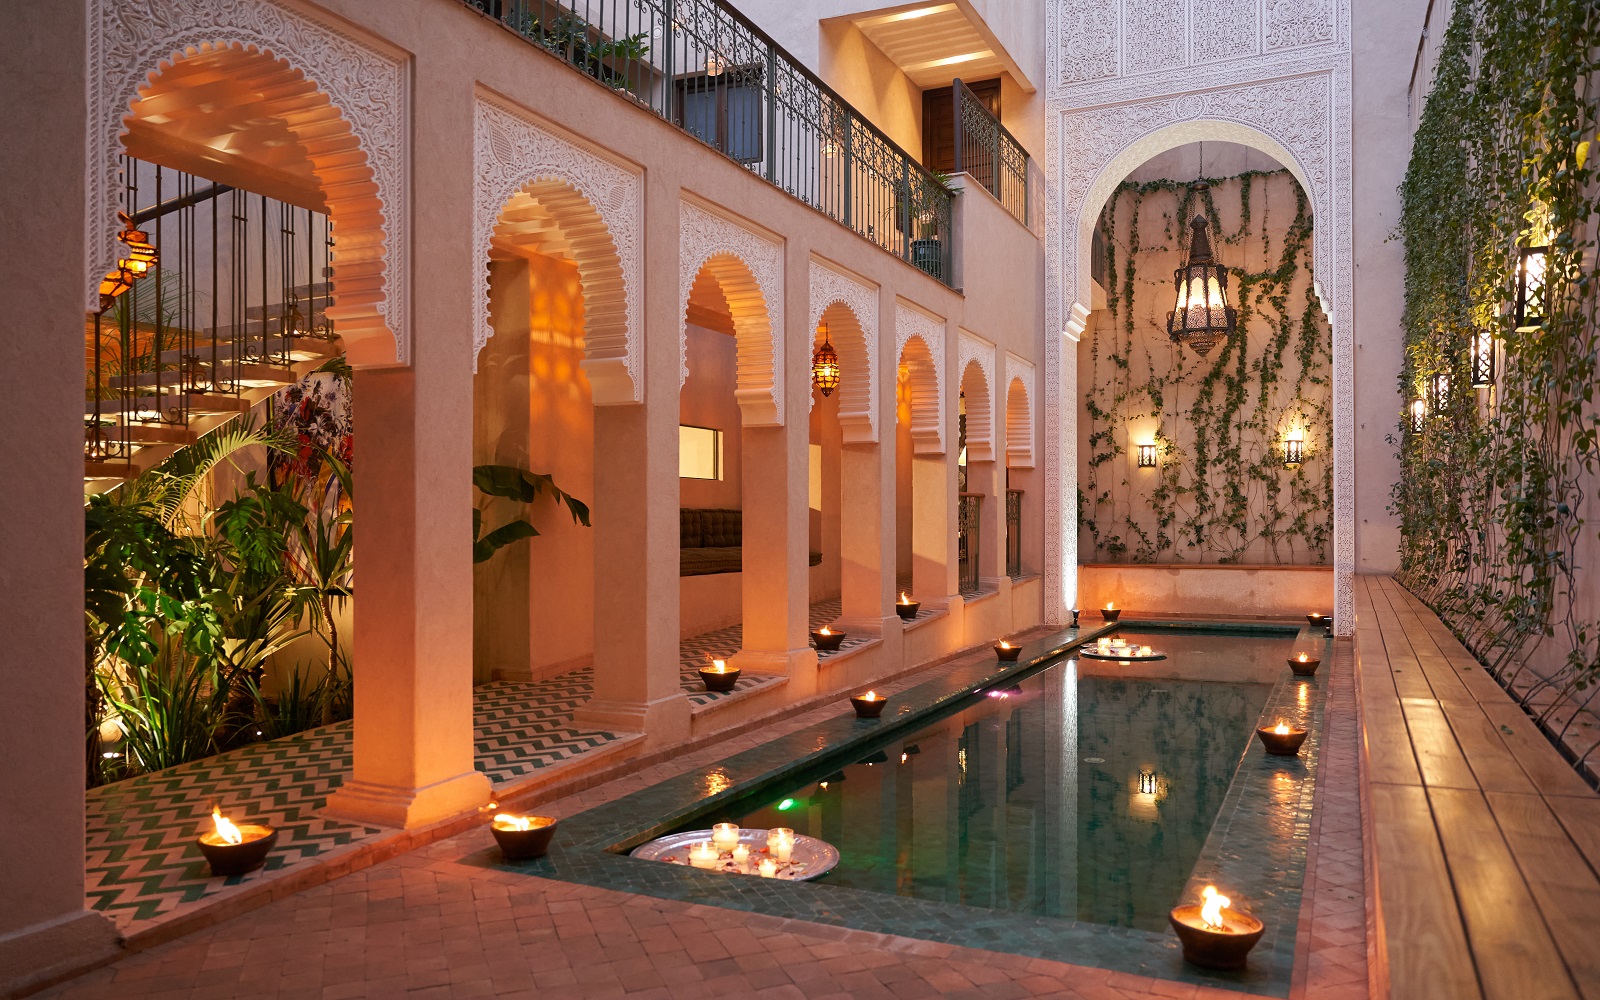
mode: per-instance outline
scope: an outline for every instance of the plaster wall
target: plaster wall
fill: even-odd
[[[1428,8],[1428,0],[1353,0],[1352,47],[1353,75],[1353,201],[1355,385],[1355,513],[1357,573],[1392,573],[1398,568],[1399,530],[1397,519],[1388,511],[1389,491],[1400,475],[1396,449],[1385,438],[1397,431],[1403,404],[1397,383],[1403,356],[1400,320],[1404,305],[1404,245],[1393,237],[1401,209],[1398,187],[1404,177],[1411,151],[1411,73]],[[1433,34],[1442,39],[1444,21],[1435,20]]]
[[[1233,566],[1137,566],[1121,564],[1090,564],[1079,567],[1079,606],[1091,614],[1111,601],[1131,614],[1264,617],[1299,617],[1312,612],[1327,613],[1334,599],[1332,567]]]
[[[1138,541],[1161,533],[1153,492],[1161,483],[1160,470],[1136,468],[1137,445],[1162,440],[1174,442],[1176,451],[1160,454],[1160,463],[1183,462],[1185,484],[1193,474],[1197,431],[1185,408],[1195,401],[1199,381],[1220,356],[1220,346],[1205,360],[1171,342],[1165,318],[1173,302],[1173,271],[1182,265],[1188,244],[1187,219],[1173,219],[1177,197],[1159,190],[1144,197],[1138,217],[1140,250],[1135,260],[1133,331],[1127,372],[1107,360],[1127,336],[1122,320],[1107,309],[1095,310],[1078,350],[1078,477],[1089,497],[1084,516],[1096,522],[1097,533],[1082,525],[1078,549],[1083,562],[1216,562],[1224,548],[1233,560],[1249,563],[1327,563],[1332,545],[1315,552],[1302,544],[1274,544],[1259,536],[1240,551],[1233,551],[1236,540],[1217,535],[1198,548],[1176,528],[1165,529],[1174,544],[1152,556],[1138,552]],[[1212,192],[1218,216],[1211,220],[1210,233],[1219,261],[1238,270],[1262,273],[1277,266],[1296,207],[1297,182],[1285,173],[1252,182],[1250,231],[1237,243],[1223,242],[1242,222],[1238,181],[1218,185]],[[1283,165],[1263,153],[1231,142],[1188,143],[1157,155],[1127,176],[1133,182],[1230,177],[1248,170],[1276,171]],[[1304,424],[1306,461],[1297,472],[1281,469],[1272,454],[1280,442],[1242,434],[1239,445],[1247,461],[1262,456],[1285,501],[1300,488],[1320,491],[1330,457],[1330,428],[1325,420]],[[1300,373],[1295,351],[1301,313],[1311,286],[1310,253],[1306,253],[1282,309],[1294,324],[1277,386],[1268,402],[1268,424],[1279,435],[1298,419],[1293,384]],[[1149,379],[1166,379],[1164,412],[1158,413],[1146,394],[1134,393],[1106,419],[1091,420],[1088,396],[1098,381],[1100,406],[1108,406],[1117,386],[1140,385]],[[1131,241],[1132,195],[1123,195],[1118,202],[1112,239],[1117,274],[1113,279],[1120,293]],[[1274,334],[1278,309],[1257,299],[1246,330],[1251,358],[1259,357]],[[1307,402],[1329,406],[1328,328],[1319,308],[1317,318],[1324,353],[1303,393]],[[1255,526],[1266,511],[1266,497],[1259,484],[1240,483],[1250,496],[1249,519]],[[1246,412],[1254,409],[1260,379],[1248,374]],[[1111,460],[1092,467],[1093,458],[1115,447],[1119,451]],[[1176,497],[1180,524],[1190,510],[1183,497]],[[1237,278],[1230,289],[1231,304],[1242,305]],[[1222,482],[1214,474],[1208,478],[1214,491]],[[1095,439],[1110,430],[1111,442]],[[1331,522],[1331,501],[1322,516]],[[1284,506],[1288,518],[1299,508]],[[1092,502],[1107,493],[1108,502]]]
[[[10,431],[0,446],[0,486],[14,499],[0,523],[0,590],[4,596],[7,641],[0,653],[0,778],[0,901],[0,995],[24,987],[57,970],[109,957],[119,945],[111,922],[84,908],[84,711],[82,449],[83,354],[75,333],[71,336],[13,336],[0,339],[0,363],[9,387],[0,396],[0,410]],[[0,198],[0,226],[7,234],[51,233],[56,238],[0,240],[0,265],[11,279],[7,301],[42,330],[77,331],[83,328],[85,51],[83,2],[23,6],[7,11],[7,55],[0,63],[0,84],[18,104],[16,128],[28,141],[3,144],[0,161],[9,177],[31,179]]]
[[[713,428],[722,432],[723,474],[721,480],[680,479],[680,506],[684,508],[721,508],[742,509],[741,414],[734,394],[736,387],[736,342],[731,335],[690,324],[688,328],[688,377],[681,391],[680,422],[684,425]]]

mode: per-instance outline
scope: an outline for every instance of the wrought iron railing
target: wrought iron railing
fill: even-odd
[[[784,191],[947,284],[951,284],[951,191],[738,11],[720,0],[461,0],[630,101],[652,111]]]
[[[1022,559],[1021,514],[1023,491],[1019,489],[1007,489],[1006,494],[1006,519],[1007,575],[1014,579],[1022,576]]]
[[[981,538],[980,517],[983,494],[962,492],[959,497],[958,524],[958,588],[960,593],[966,594],[975,593],[981,589],[980,569],[980,544]]]
[[[302,348],[308,339],[331,341],[329,268],[333,232],[325,215],[159,165],[123,157],[125,225],[154,248],[157,261],[142,274],[102,285],[101,307],[90,316],[86,357],[85,456],[89,478],[116,478],[142,447],[188,444],[194,415],[239,413],[249,409],[248,393],[293,382],[292,365],[308,356]]]
[[[975,94],[959,78],[952,83],[952,100],[954,112],[954,172],[966,172],[998,199],[1008,212],[1025,225],[1029,223],[1028,155],[1023,147]]]

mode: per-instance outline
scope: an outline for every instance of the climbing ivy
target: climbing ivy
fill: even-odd
[[[1577,692],[1593,685],[1600,639],[1592,600],[1583,604],[1582,562],[1600,554],[1582,511],[1600,452],[1600,426],[1593,401],[1597,366],[1595,246],[1596,168],[1589,151],[1596,138],[1596,75],[1600,68],[1600,7],[1589,0],[1456,0],[1401,192],[1406,288],[1401,394],[1406,406],[1395,436],[1402,471],[1392,496],[1402,535],[1401,581],[1437,611],[1501,681],[1563,727]],[[1543,324],[1519,330],[1514,309],[1519,248],[1548,243],[1549,316]],[[1499,359],[1493,385],[1471,387],[1470,344],[1476,331],[1491,333]]]
[[[1107,319],[1093,327],[1085,389],[1088,447],[1080,498],[1080,517],[1095,561],[1146,563],[1196,562],[1305,564],[1325,562],[1331,537],[1330,334],[1309,280],[1312,222],[1307,198],[1289,173],[1282,169],[1206,178],[1206,185],[1165,179],[1122,183],[1111,197],[1099,223],[1107,251]],[[1232,248],[1230,297],[1238,312],[1237,332],[1204,358],[1171,345],[1164,323],[1174,295],[1172,269],[1188,245],[1188,221],[1198,212],[1213,221],[1213,244]],[[1252,193],[1270,186],[1294,191],[1295,216],[1275,234],[1269,218],[1252,219]],[[1136,469],[1134,431],[1154,425],[1159,464],[1156,470]],[[1282,441],[1295,423],[1305,433],[1306,462],[1292,471],[1283,466]],[[1141,213],[1161,212],[1161,245],[1145,247]],[[1238,198],[1238,226],[1220,232],[1217,200]],[[1246,249],[1260,256],[1260,271],[1237,259]]]

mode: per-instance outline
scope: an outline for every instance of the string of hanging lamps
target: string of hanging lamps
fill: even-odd
[[[831,344],[828,323],[824,320],[818,325],[818,332],[824,341],[815,349],[812,361],[812,372],[814,384],[824,397],[830,397],[840,382],[841,369],[837,352]]]

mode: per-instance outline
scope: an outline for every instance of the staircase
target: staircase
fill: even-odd
[[[106,492],[156,466],[186,446],[223,427],[344,352],[323,313],[331,298],[327,283],[290,288],[285,302],[247,308],[241,324],[193,331],[175,327],[156,329],[141,323],[136,330],[102,329],[101,337],[148,345],[139,365],[150,370],[96,377],[93,355],[96,322],[90,316],[85,334],[90,350],[85,408],[85,497]],[[98,380],[101,390],[97,409],[93,389]]]

